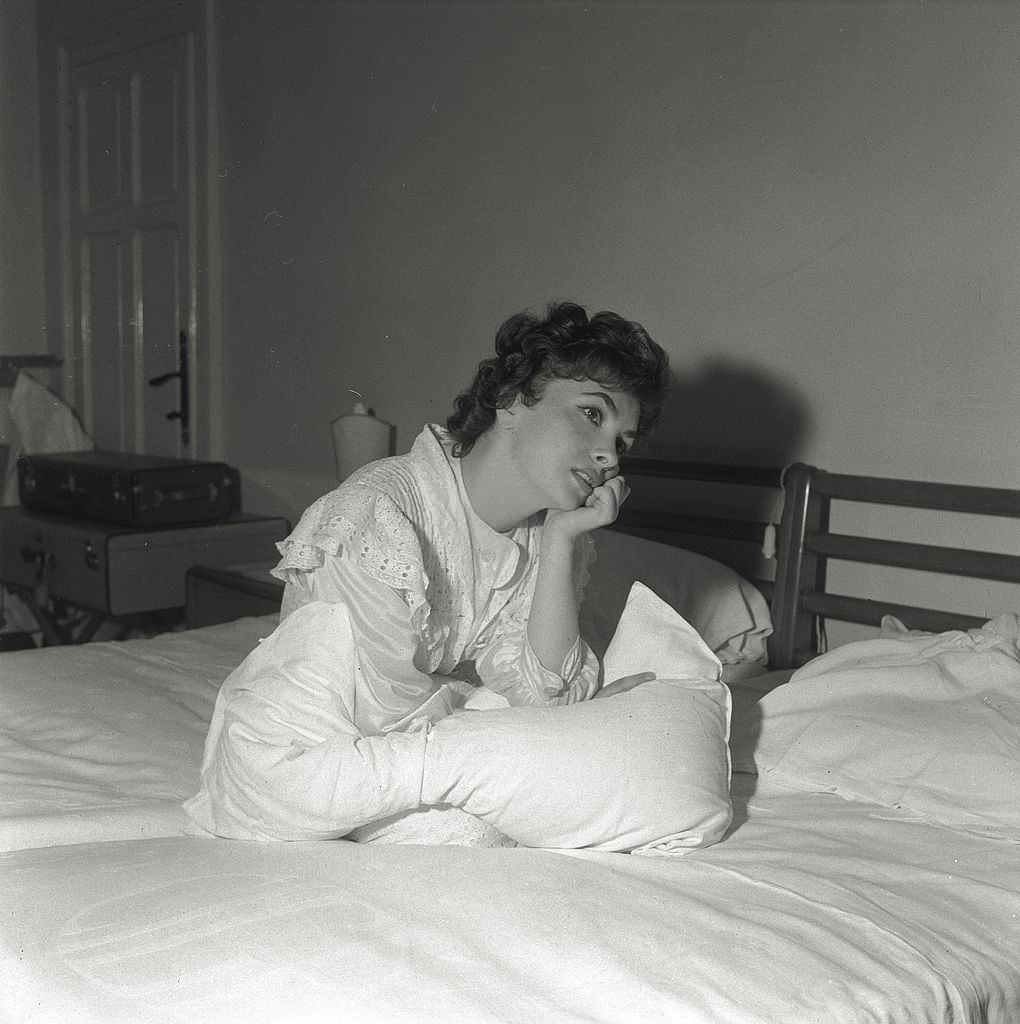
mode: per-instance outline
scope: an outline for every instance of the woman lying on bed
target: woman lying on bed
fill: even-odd
[[[210,727],[199,793],[185,805],[195,823],[212,834],[240,838],[328,838],[345,835],[358,825],[417,805],[421,776],[415,769],[429,726],[451,714],[480,682],[514,706],[570,704],[625,691],[648,677],[636,674],[601,687],[599,661],[578,633],[578,605],[592,555],[590,532],[613,522],[628,493],[619,459],[657,420],[670,377],[667,357],[640,326],[606,311],[589,319],[583,308],[567,303],[551,306],[544,319],[526,312],[508,319],[497,332],[495,356],[481,363],[472,386],[458,398],[446,428],[426,426],[408,454],[369,464],[311,506],[286,542],[275,574],[286,582],[279,626],[223,685]]]

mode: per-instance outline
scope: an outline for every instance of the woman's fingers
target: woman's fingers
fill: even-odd
[[[605,685],[595,694],[595,698],[600,698],[614,696],[632,689],[655,678],[655,674],[651,672],[643,672],[620,678],[610,683]]]

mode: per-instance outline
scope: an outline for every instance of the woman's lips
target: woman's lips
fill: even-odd
[[[581,484],[587,494],[591,494],[595,488],[596,482],[594,477],[582,471],[574,469],[571,471],[575,477]]]

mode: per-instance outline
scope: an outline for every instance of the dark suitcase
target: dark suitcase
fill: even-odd
[[[240,510],[240,480],[237,470],[223,463],[202,462],[101,450],[47,455],[21,455],[17,463],[21,506],[31,511],[68,516],[135,527],[144,527],[213,521]]]

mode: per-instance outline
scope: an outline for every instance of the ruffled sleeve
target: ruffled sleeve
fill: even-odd
[[[353,483],[334,490],[309,506],[290,535],[277,545],[282,557],[272,574],[290,585],[298,582],[302,575],[320,569],[327,559],[344,552],[347,560],[373,579],[399,592],[410,611],[413,623],[417,626],[427,613],[426,592],[428,581],[423,562],[420,542],[413,525],[391,496],[370,484]]]

